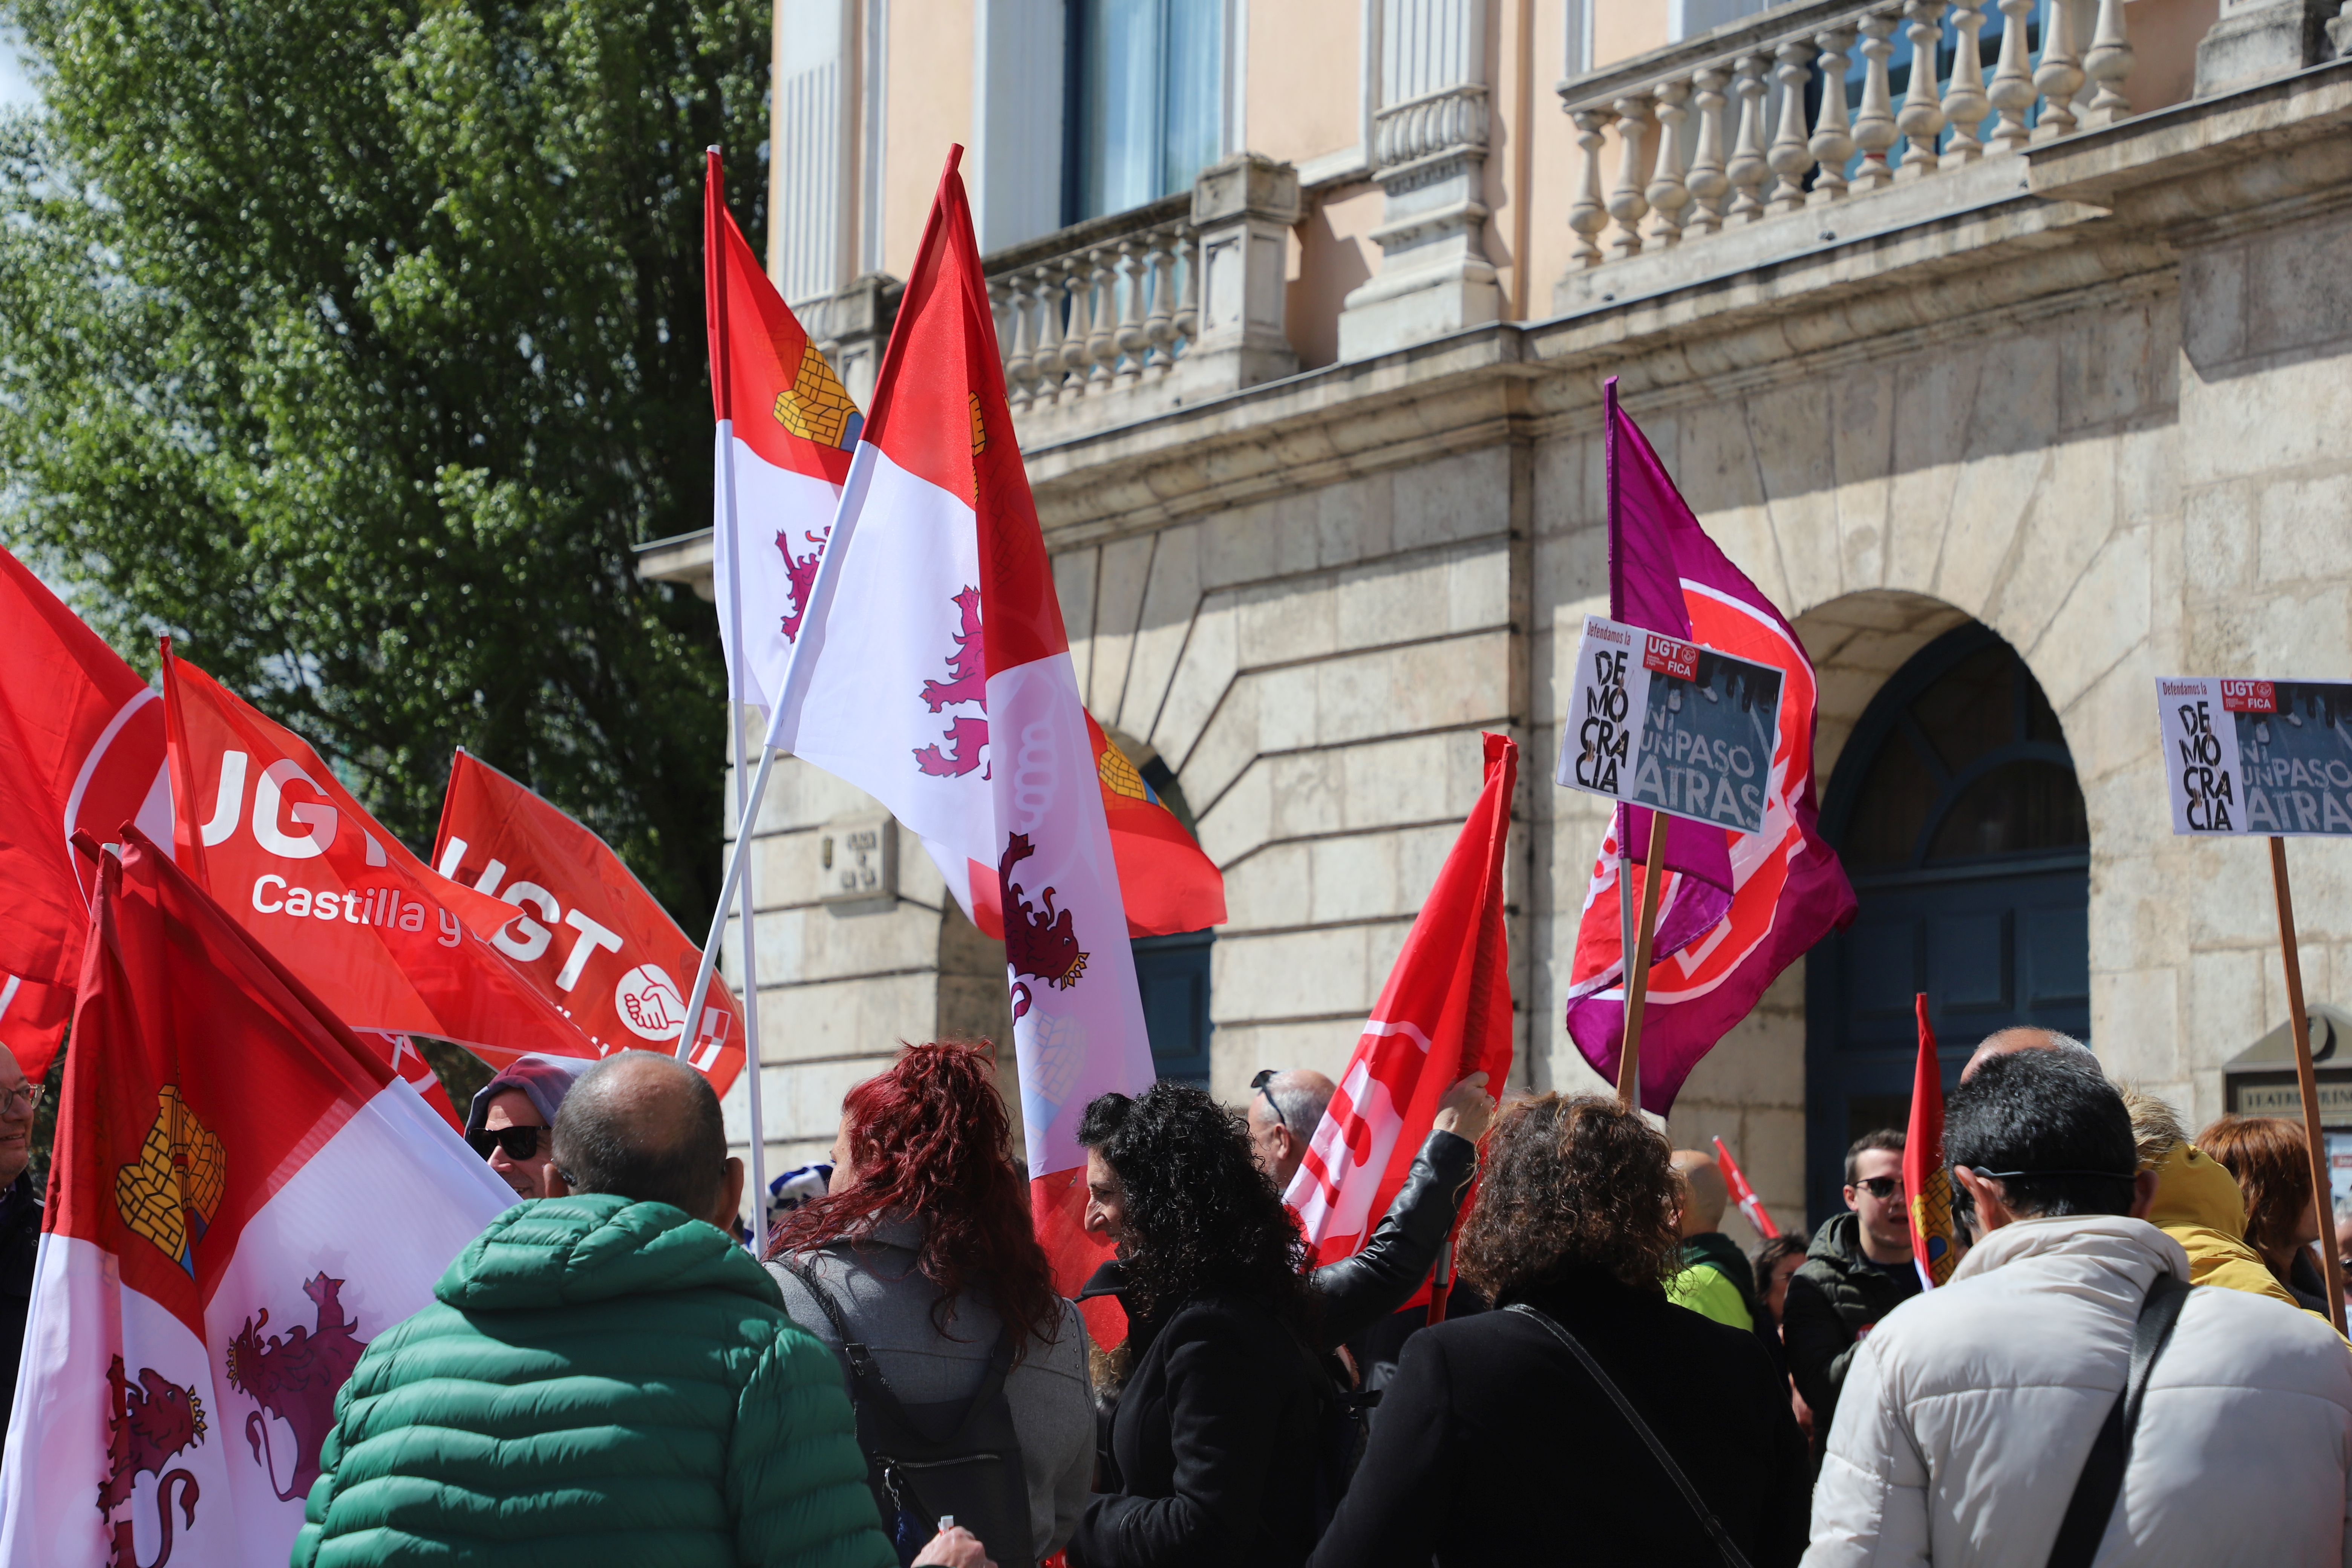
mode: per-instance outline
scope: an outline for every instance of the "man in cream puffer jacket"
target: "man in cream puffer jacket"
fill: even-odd
[[[2029,1052],[1991,1059],[1955,1092],[1947,1114],[1946,1153],[1986,1233],[1945,1287],[1906,1302],[1876,1326],[1849,1373],[1817,1488],[1806,1568],[2043,1567],[2098,1429],[2125,1385],[2137,1311],[2158,1271],[2190,1277],[2181,1245],[2144,1220],[2156,1179],[2137,1167],[2129,1120],[2115,1089],[2091,1067],[2047,1052]],[[2241,1290],[2193,1289],[2153,1371],[2120,1493],[2095,1560],[2098,1568],[2343,1563],[2352,1568],[2352,1357],[2326,1325],[2289,1307]]]

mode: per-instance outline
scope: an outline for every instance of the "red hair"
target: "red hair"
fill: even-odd
[[[916,1268],[940,1291],[931,1310],[933,1326],[945,1335],[947,1315],[956,1299],[977,1290],[996,1310],[1007,1329],[1016,1361],[1033,1339],[1051,1343],[1058,1338],[1063,1311],[1045,1255],[1034,1235],[1026,1182],[1010,1156],[1010,1120],[993,1079],[992,1048],[987,1042],[940,1041],[908,1047],[889,1069],[852,1088],[843,1101],[843,1127],[857,1177],[853,1186],[807,1204],[780,1221],[763,1255],[771,1258],[867,1236],[887,1217],[915,1217],[927,1227]]]

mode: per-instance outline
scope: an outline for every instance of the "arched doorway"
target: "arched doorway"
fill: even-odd
[[[1988,628],[1972,623],[1935,639],[1892,676],[1864,712],[1838,762],[1823,807],[1823,830],[1840,854],[1859,899],[1855,922],[1814,948],[1807,968],[1807,1203],[1813,1223],[1843,1209],[1843,1154],[1855,1136],[1874,1127],[1906,1124],[1916,1058],[1914,993],[1927,992],[1948,1090],[1973,1044],[1996,1028],[2031,1023],[2088,1037],[2088,833],[2083,797],[2056,715],[2016,652]]]

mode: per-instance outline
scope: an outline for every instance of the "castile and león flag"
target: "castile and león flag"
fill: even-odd
[[[119,849],[99,858],[17,1393],[0,1473],[0,1563],[9,1568],[239,1568],[287,1560],[332,1423],[335,1396],[369,1342],[431,1300],[432,1281],[513,1194],[367,1043],[135,826],[124,827]]]
[[[1072,1295],[1107,1253],[1083,1228],[1085,1157],[1074,1138],[1085,1104],[1105,1091],[1139,1092],[1154,1078],[1094,743],[1006,400],[994,325],[958,163],[960,147],[949,158],[900,305],[840,502],[794,632],[789,666],[772,700],[754,798],[776,753],[791,753],[866,791],[926,843],[959,902],[977,921],[992,903],[1003,937],[1034,1218],[1062,1290]],[[1098,1332],[1116,1326],[1108,1302],[1093,1307]]]

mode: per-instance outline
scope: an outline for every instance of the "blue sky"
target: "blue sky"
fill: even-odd
[[[36,93],[25,75],[14,45],[14,36],[7,30],[0,27],[0,109],[36,102]]]

